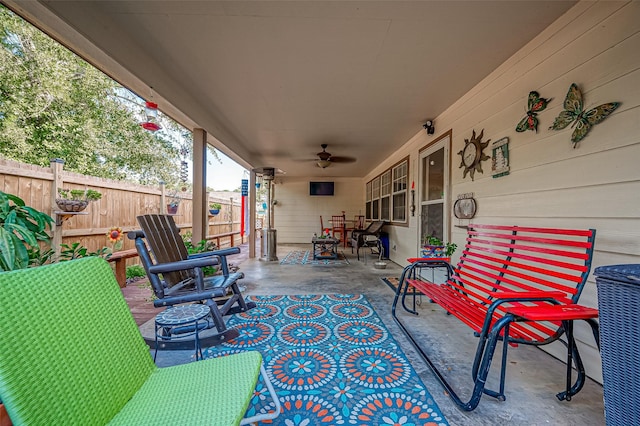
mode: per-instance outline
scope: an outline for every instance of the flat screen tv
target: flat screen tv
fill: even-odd
[[[334,182],[310,182],[310,196],[334,196]]]

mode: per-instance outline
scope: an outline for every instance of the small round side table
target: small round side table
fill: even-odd
[[[210,315],[210,310],[208,306],[200,304],[189,304],[185,305],[180,305],[171,307],[155,316],[155,347],[154,362],[155,362],[158,350],[158,344],[159,340],[170,340],[178,337],[182,338],[191,335],[195,335],[195,356],[196,360],[203,359],[199,339],[199,331],[202,326],[200,322]],[[182,327],[191,325],[193,323],[193,333],[189,332],[177,334],[173,332],[176,327]]]

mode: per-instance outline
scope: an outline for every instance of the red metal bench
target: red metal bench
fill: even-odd
[[[570,400],[584,385],[585,371],[573,337],[573,321],[579,319],[587,321],[592,328],[595,339],[599,344],[599,333],[596,319],[598,310],[577,304],[590,270],[596,230],[577,230],[491,225],[469,225],[466,243],[458,265],[454,270],[449,263],[434,259],[410,259],[411,263],[403,271],[392,307],[392,316],[414,344],[458,406],[470,412],[477,406],[483,393],[504,400],[504,387],[508,344],[503,344],[499,391],[484,388],[498,340],[506,341],[513,346],[518,344],[543,345],[557,340],[564,335],[568,349],[566,390],[556,395],[561,400]],[[409,286],[418,291],[469,326],[479,338],[472,371],[474,390],[469,402],[462,401],[396,315],[396,307],[399,300],[406,311],[417,315],[415,309],[408,308],[405,302]],[[447,267],[447,281],[441,285],[427,281],[420,274],[421,268]],[[578,374],[575,384],[571,385],[571,370],[574,361]]]

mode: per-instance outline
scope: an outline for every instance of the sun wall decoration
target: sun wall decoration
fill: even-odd
[[[553,124],[549,129],[556,130],[562,130],[572,123],[572,128],[575,127],[572,134],[571,139],[575,148],[580,141],[587,135],[591,127],[601,122],[611,114],[621,104],[617,102],[605,103],[587,111],[583,110],[583,97],[581,91],[574,82],[570,87],[563,104],[564,109],[556,118]]]
[[[490,144],[490,139],[485,142],[482,142],[484,128],[476,138],[476,133],[473,129],[471,139],[465,139],[465,147],[457,153],[461,156],[461,163],[459,169],[464,167],[463,180],[466,176],[469,172],[473,182],[474,178],[474,174],[476,170],[483,174],[481,162],[491,158],[482,152]]]
[[[531,91],[528,96],[528,106],[527,115],[517,124],[516,129],[517,132],[523,132],[527,130],[534,130],[537,134],[537,128],[538,124],[537,113],[544,110],[552,99],[546,99],[541,97],[537,91]]]

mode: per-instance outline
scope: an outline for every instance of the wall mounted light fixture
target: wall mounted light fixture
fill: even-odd
[[[428,120],[424,125],[423,123],[423,128],[426,130],[428,135],[431,135],[435,133],[435,129],[434,124],[432,120]]]

